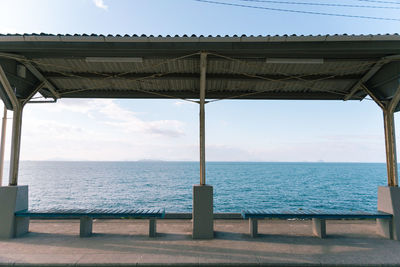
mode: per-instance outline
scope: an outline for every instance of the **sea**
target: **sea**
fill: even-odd
[[[385,163],[319,163],[243,162],[206,162],[206,183],[214,187],[214,212],[237,213],[244,209],[262,209],[303,210],[311,209],[327,211],[375,211],[377,204],[377,187],[387,184]],[[199,183],[199,162],[164,162],[148,161],[126,162],[98,162],[84,161],[80,162],[42,161],[20,161],[19,185],[29,185],[29,207],[42,209],[55,208],[119,208],[123,209],[142,208],[165,208],[166,212],[192,212],[192,186]],[[6,168],[5,173],[7,178],[8,173]]]

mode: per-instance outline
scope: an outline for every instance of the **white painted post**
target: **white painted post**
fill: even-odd
[[[13,89],[10,84],[4,71],[0,65],[0,81],[10,100],[12,104],[13,108],[13,120],[12,137],[11,152],[10,165],[9,186],[16,186],[18,182],[18,173],[19,161],[20,147],[21,133],[22,117],[23,105],[18,99]]]
[[[5,105],[4,104],[4,109],[2,123],[1,139],[0,148],[0,186],[2,186],[3,177],[4,167],[4,162],[5,146],[6,134],[7,116],[7,109]]]
[[[14,186],[18,184],[18,176],[19,162],[20,150],[22,123],[22,115],[23,109],[22,105],[18,105],[17,107],[14,107],[13,116],[12,134],[11,149],[10,165],[9,180],[9,184],[10,186]]]

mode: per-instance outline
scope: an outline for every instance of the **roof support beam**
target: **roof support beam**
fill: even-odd
[[[363,90],[374,100],[376,104],[384,110],[385,108],[386,110],[385,104],[380,101],[365,85],[366,84],[361,83],[360,85]]]
[[[11,86],[7,77],[4,70],[0,64],[0,82],[6,92],[7,96],[8,96],[13,107],[14,108],[20,105],[21,105],[18,99],[17,98],[15,93]]]
[[[40,81],[45,83],[47,87],[54,97],[56,99],[60,98],[60,96],[57,92],[55,87],[36,69],[31,63],[24,61],[26,62],[22,62],[29,70],[32,74],[36,76]]]
[[[206,96],[207,99],[258,99],[301,100],[342,100],[343,95],[330,92],[319,91],[307,92],[291,92],[285,93],[284,98],[280,92],[271,91],[239,90],[228,88],[224,88],[218,90],[208,89]],[[93,98],[93,93],[95,93],[97,98],[110,98],[110,94],[106,91],[113,88],[108,88],[96,90],[79,90],[82,88],[71,88],[71,89],[63,91],[63,98]],[[128,98],[130,99],[135,98],[148,99],[155,98],[153,93],[143,92],[143,90],[135,90],[133,87],[131,90],[123,89],[117,90],[113,89],[113,98]],[[172,98],[198,99],[199,96],[197,92],[186,90],[176,90],[167,94],[171,97],[167,98]],[[159,93],[160,89],[157,88],[147,89],[147,91]],[[157,98],[161,99],[166,97],[161,95]],[[241,95],[241,98],[236,96]]]
[[[395,109],[398,104],[400,100],[400,86],[399,86],[396,91],[391,100],[388,104],[388,107],[387,108],[390,113],[394,113]]]
[[[18,61],[26,67],[39,81],[44,82],[45,82],[46,86],[52,94],[56,100],[57,99],[61,97],[60,96],[57,91],[55,87],[52,84],[52,83],[47,80],[38,69],[31,64],[28,59],[22,56],[6,53],[0,53],[0,57],[3,57],[16,60]]]
[[[49,79],[79,79],[83,78],[92,79],[119,79],[123,80],[136,79],[155,79],[159,80],[166,79],[198,79],[198,74],[194,73],[169,73],[165,74],[153,73],[131,73],[119,76],[115,73],[89,73],[85,72],[73,73],[42,72],[45,77]],[[260,78],[273,80],[291,81],[298,81],[299,79],[298,75],[270,74],[260,74],[252,76],[240,74],[207,73],[207,80],[216,79],[221,80],[219,79],[240,80],[260,80]],[[364,76],[351,74],[342,75],[322,74],[312,75],[302,75],[301,80],[309,81],[324,80],[359,80]]]
[[[385,57],[378,61],[362,78],[350,89],[350,93],[348,94],[344,97],[344,101],[346,101],[350,99],[355,93],[361,89],[363,89],[362,86],[367,81],[382,68],[382,66],[394,60],[396,60],[400,59],[400,55],[393,55],[395,56],[391,56]]]
[[[40,86],[37,86],[27,98],[23,100],[22,104],[23,106],[31,100],[34,95],[46,85],[46,83],[44,82],[42,82],[38,85]]]

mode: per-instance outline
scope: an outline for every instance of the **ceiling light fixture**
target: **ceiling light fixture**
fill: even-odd
[[[324,59],[305,58],[267,58],[266,61],[266,63],[271,64],[322,64],[324,63]]]
[[[141,63],[143,62],[143,58],[141,57],[86,57],[85,60],[86,62],[91,63]]]

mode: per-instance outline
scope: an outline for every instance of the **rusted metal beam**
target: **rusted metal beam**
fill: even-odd
[[[375,64],[361,79],[350,89],[350,93],[345,96],[343,100],[346,101],[350,99],[356,92],[362,89],[362,85],[366,82],[374,75],[386,64],[394,60],[398,60],[400,59],[400,55],[394,55],[392,56],[384,57]]]

